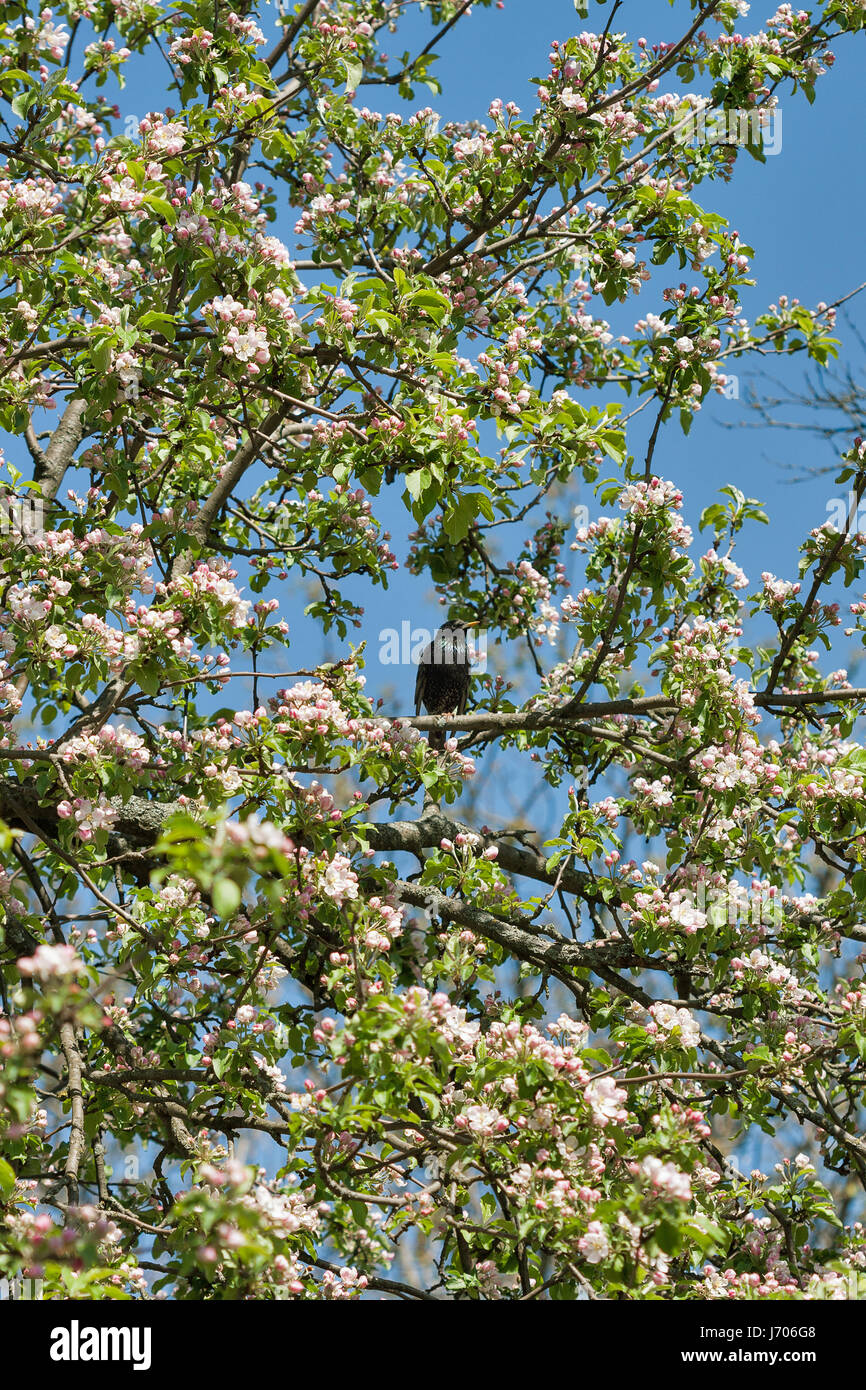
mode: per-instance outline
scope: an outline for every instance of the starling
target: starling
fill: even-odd
[[[415,714],[420,714],[422,704],[428,714],[464,713],[470,684],[470,658],[466,632],[477,624],[460,621],[447,621],[436,633],[419,658],[415,692]],[[440,751],[444,749],[447,731],[442,729],[429,731],[428,740],[430,748]]]

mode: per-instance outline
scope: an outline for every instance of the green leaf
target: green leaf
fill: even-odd
[[[0,1194],[4,1199],[10,1194],[16,1183],[16,1177],[12,1168],[4,1159],[0,1158]]]
[[[110,364],[112,353],[112,343],[110,339],[103,338],[96,343],[92,351],[91,358],[93,364],[97,371],[101,372],[105,372]]]
[[[155,695],[160,688],[162,674],[160,666],[154,665],[141,668],[136,675],[137,684],[146,695]]]
[[[422,493],[429,486],[431,479],[430,470],[425,468],[411,473],[406,477],[405,482],[407,490],[414,501],[418,502]]]
[[[683,1222],[682,1229],[684,1234],[695,1240],[705,1254],[709,1254],[715,1251],[725,1252],[729,1243],[728,1236],[724,1229],[703,1215],[691,1215]]]
[[[172,227],[176,224],[177,216],[176,211],[169,202],[165,199],[156,195],[149,194],[144,198],[144,203],[167,222]]]
[[[681,1246],[681,1231],[673,1221],[665,1219],[660,1222],[654,1234],[653,1240],[665,1254],[672,1255],[676,1254]]]
[[[147,311],[137,322],[137,327],[145,329],[154,329],[170,341],[174,341],[176,330],[176,323],[172,316],[155,311]]]
[[[444,519],[444,527],[450,541],[455,544],[466,537],[476,514],[474,500],[471,495],[460,498],[456,505],[448,510]]]
[[[223,919],[229,919],[236,914],[241,902],[241,891],[238,885],[233,879],[226,877],[220,877],[215,880],[212,891],[212,899],[215,910]]]
[[[346,71],[346,91],[356,91],[363,78],[363,63],[359,61],[343,57],[342,61]]]
[[[772,1060],[769,1048],[765,1045],[760,1045],[752,1051],[743,1053],[743,1058],[749,1071],[752,1072],[759,1072]]]
[[[423,309],[439,326],[450,313],[450,305],[445,296],[429,290],[425,290],[413,295],[411,302],[414,308]]]

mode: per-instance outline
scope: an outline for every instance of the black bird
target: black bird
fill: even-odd
[[[415,690],[415,714],[420,714],[422,704],[428,714],[464,713],[470,685],[470,657],[466,633],[478,624],[461,621],[448,621],[440,627],[419,658]],[[442,729],[429,731],[428,742],[431,749],[444,750],[447,732]]]

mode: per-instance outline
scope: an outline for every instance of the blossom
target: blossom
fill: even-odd
[[[700,910],[687,901],[673,901],[670,908],[670,918],[673,923],[682,927],[686,935],[692,935],[698,930],[707,926],[707,916]]]
[[[670,1037],[676,1032],[682,1045],[687,1048],[697,1047],[701,1039],[700,1026],[688,1010],[665,1003],[658,1003],[651,1006],[649,1011],[657,1026]]]
[[[655,1155],[650,1155],[644,1159],[641,1165],[641,1172],[660,1194],[681,1201],[691,1200],[691,1184],[687,1174],[679,1170],[670,1162],[664,1162]]]
[[[586,111],[588,104],[586,100],[580,93],[576,92],[570,87],[566,87],[560,93],[560,99],[563,106],[567,109],[582,113]]]
[[[337,854],[329,861],[321,879],[322,891],[340,907],[346,899],[358,899],[358,879],[351,867],[351,863],[345,856]]]
[[[140,123],[140,131],[144,137],[147,151],[160,157],[170,158],[180,153],[185,145],[185,128],[182,123],[161,118],[160,124],[155,124],[150,120]]]
[[[496,1134],[500,1129],[504,1118],[495,1108],[482,1104],[468,1106],[462,1113],[461,1118],[464,1122],[466,1128],[480,1137],[486,1137]]]
[[[627,1097],[627,1092],[617,1087],[613,1078],[603,1078],[589,1083],[584,1092],[584,1098],[591,1108],[594,1123],[603,1129],[612,1121],[620,1121],[626,1119],[626,1113],[622,1106]]]
[[[590,1264],[598,1264],[608,1256],[610,1249],[609,1239],[605,1230],[601,1223],[597,1221],[591,1221],[587,1227],[586,1233],[578,1240],[577,1244],[586,1261]]]
[[[450,1041],[457,1041],[472,1049],[478,1040],[481,1026],[479,1020],[468,1020],[465,1009],[449,1005],[441,1015],[441,1020],[444,1034]]]
[[[101,792],[95,801],[85,797],[76,797],[72,803],[77,832],[81,840],[89,840],[97,832],[110,829],[117,818],[118,812],[107,800]]]
[[[37,47],[48,51],[51,57],[58,62],[62,61],[70,37],[65,27],[54,23],[52,10],[47,8],[41,12],[39,28],[36,37]]]
[[[236,573],[225,560],[215,559],[209,562],[200,562],[189,577],[179,582],[178,589],[192,591],[212,599],[224,610],[234,626],[243,626],[246,622],[251,606],[250,602],[241,598],[238,590],[231,581],[236,577]]]
[[[55,979],[59,980],[74,978],[80,974],[84,967],[83,962],[71,946],[62,944],[40,944],[33,955],[19,958],[17,964],[20,973],[28,977],[45,982]]]

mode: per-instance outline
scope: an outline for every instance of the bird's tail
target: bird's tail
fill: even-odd
[[[443,728],[442,730],[430,730],[428,734],[428,744],[431,750],[441,752],[445,750],[446,736],[446,732]]]

